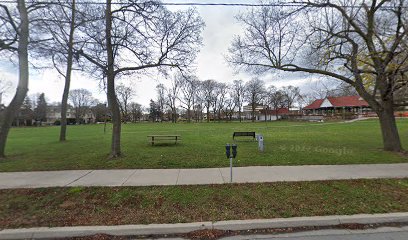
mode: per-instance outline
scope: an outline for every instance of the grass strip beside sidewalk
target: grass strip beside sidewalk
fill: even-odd
[[[0,228],[45,227],[63,226],[168,223],[227,220],[327,215],[343,215],[367,213],[408,212],[408,179],[383,179],[381,180],[354,180],[282,183],[185,186],[137,187],[126,187],[54,188],[32,189],[0,190]]]

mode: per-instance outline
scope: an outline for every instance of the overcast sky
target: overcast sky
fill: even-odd
[[[245,7],[202,6],[201,6],[197,8],[206,25],[203,34],[203,46],[197,58],[197,75],[201,80],[212,79],[222,82],[231,82],[236,79],[240,79],[247,81],[256,76],[248,75],[244,73],[235,74],[225,61],[225,57],[234,35],[238,35],[244,31],[243,27],[236,21],[235,16],[241,12],[246,11]],[[29,95],[44,92],[46,97],[49,102],[57,102],[61,101],[64,80],[52,69],[40,70],[36,70],[30,69]],[[132,78],[132,87],[136,90],[136,95],[133,100],[147,107],[150,100],[156,98],[155,86],[160,83],[168,85],[170,80],[160,76],[138,77]],[[315,78],[305,75],[299,74],[281,73],[273,76],[260,76],[268,85],[272,84],[278,87],[289,85],[300,86],[305,91]],[[97,81],[84,77],[79,72],[75,72],[72,78],[71,89],[80,88],[85,88],[92,91],[93,95],[102,102],[106,102],[106,97],[104,92],[100,87]],[[0,79],[10,80],[14,83],[13,87],[5,97],[3,97],[3,102],[8,103],[14,93],[14,89],[17,82],[17,70],[14,64],[8,61],[0,63]],[[223,0],[208,0],[205,2],[251,2],[255,3],[258,1],[238,0],[229,1]],[[166,0],[166,2],[190,2],[186,0]],[[172,7],[169,9],[175,9],[180,7]]]

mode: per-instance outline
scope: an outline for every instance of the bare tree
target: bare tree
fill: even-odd
[[[308,93],[303,93],[299,99],[299,102],[298,100],[300,110],[303,110],[304,107],[312,103],[316,100],[316,96],[315,98],[312,94]]]
[[[282,93],[283,93],[287,108],[289,109],[293,107],[294,103],[299,99],[300,95],[300,91],[299,87],[295,87],[290,85],[289,86],[285,86],[281,89]]]
[[[70,88],[71,78],[73,67],[73,63],[74,53],[73,55],[74,44],[78,44],[79,40],[74,35],[76,30],[84,20],[84,19],[80,11],[78,18],[76,0],[57,0],[54,4],[49,4],[47,8],[42,9],[38,14],[40,18],[40,21],[36,21],[36,25],[35,27],[40,34],[45,35],[48,40],[40,43],[34,49],[40,58],[47,60],[51,59],[52,64],[57,71],[64,79],[64,88],[61,103],[61,120],[59,141],[66,141],[67,123],[68,96]],[[86,4],[82,4],[82,8],[87,8]]]
[[[344,82],[340,82],[332,79],[327,79],[323,80],[314,82],[311,86],[311,90],[310,94],[312,97],[313,95],[315,99],[323,99],[327,97],[353,96],[358,95],[354,87]]]
[[[276,119],[278,119],[278,110],[283,107],[286,106],[287,102],[285,94],[282,90],[278,90],[275,86],[270,86],[267,91],[268,99],[269,104],[274,111],[275,111]]]
[[[130,104],[131,99],[135,96],[135,92],[132,87],[129,87],[122,84],[121,84],[117,86],[116,87],[116,91],[120,108],[120,110],[122,114],[122,120],[125,122],[130,120],[129,104]]]
[[[395,92],[395,96],[400,105],[403,106],[408,105],[408,86],[406,86],[399,89]]]
[[[234,98],[231,94],[228,94],[226,98],[224,106],[224,110],[223,110],[226,116],[229,121],[233,121],[232,120],[236,107],[236,103],[237,103]]]
[[[278,70],[290,72],[303,72],[322,75],[342,81],[354,87],[360,96],[366,100],[379,117],[383,139],[384,151],[403,151],[394,115],[394,109],[402,104],[395,101],[394,92],[408,84],[408,78],[398,78],[408,71],[407,65],[408,57],[406,53],[408,39],[407,2],[403,0],[387,0],[362,2],[333,0],[334,1],[308,1],[289,8],[269,7],[255,8],[239,17],[246,27],[245,33],[234,40],[230,52],[229,61],[239,69],[256,73],[274,70]]]
[[[204,119],[203,114],[205,103],[205,92],[203,86],[203,82],[199,81],[197,83],[198,85],[197,90],[195,94],[195,102],[193,106],[194,114],[196,122],[199,122],[203,120]]]
[[[24,0],[17,0],[17,5],[15,9],[13,4],[5,5],[0,3],[0,51],[7,51],[13,53],[17,53],[18,59],[19,78],[17,88],[14,96],[10,103],[6,108],[0,120],[0,158],[5,158],[5,150],[6,142],[11,125],[14,118],[17,114],[26,96],[28,90],[29,74],[28,55],[29,33],[29,21],[28,10]],[[13,9],[10,8],[13,5]]]
[[[227,84],[223,83],[217,83],[215,90],[214,107],[213,105],[214,116],[217,115],[218,122],[219,121],[220,121],[222,117],[221,114],[224,109],[225,105],[225,102],[227,98],[228,89],[229,87]]]
[[[108,117],[108,109],[106,105],[106,103],[99,103],[96,101],[93,107],[91,107],[92,114],[95,116],[95,121],[98,122],[105,122],[105,124]]]
[[[177,101],[182,81],[183,77],[184,78],[181,74],[178,74],[174,76],[171,82],[171,87],[167,89],[166,90],[166,94],[167,100],[166,98],[166,103],[169,108],[171,112],[171,118],[173,123],[176,123],[177,121]]]
[[[265,90],[265,85],[263,81],[258,78],[254,78],[245,84],[245,98],[251,107],[251,118],[253,123],[255,120],[255,112],[256,108],[261,102],[264,96]]]
[[[329,92],[328,95],[337,97],[346,96],[353,96],[358,95],[354,87],[346,83],[342,82],[341,83]]]
[[[166,90],[165,86],[161,83],[156,86],[157,98],[157,109],[161,123],[163,121],[165,108],[166,102]]]
[[[201,31],[204,25],[196,10],[190,9],[183,11],[171,12],[158,2],[154,1],[131,1],[112,10],[112,0],[106,0],[105,10],[95,9],[89,14],[105,16],[105,21],[91,22],[81,31],[91,39],[77,53],[95,65],[95,70],[99,70],[106,79],[108,105],[111,110],[113,127],[110,158],[120,157],[121,153],[121,119],[119,106],[115,90],[115,80],[122,75],[154,68],[164,71],[165,67],[184,68],[190,66],[196,55],[198,47],[201,43]]]
[[[244,82],[241,80],[234,80],[233,83],[233,96],[235,104],[238,109],[238,114],[239,120],[241,123],[242,119],[242,109],[244,101],[245,87]]]
[[[210,120],[210,109],[213,104],[214,100],[216,97],[215,93],[215,89],[217,84],[217,82],[213,80],[204,80],[201,85],[202,95],[202,99],[205,109],[206,107],[207,122],[211,121]]]
[[[73,106],[75,110],[76,124],[80,124],[81,123],[81,119],[85,116],[86,113],[95,102],[95,100],[92,96],[92,94],[89,90],[85,89],[74,89],[69,91],[69,100]]]
[[[187,111],[187,122],[191,122],[192,115],[191,111],[195,104],[197,99],[197,93],[199,86],[199,81],[196,76],[184,76],[181,80],[180,85],[181,97],[179,97],[180,102],[182,103],[181,106],[183,108]]]
[[[129,104],[129,109],[132,122],[140,121],[143,115],[143,109],[141,105],[142,104],[140,104],[133,102]]]

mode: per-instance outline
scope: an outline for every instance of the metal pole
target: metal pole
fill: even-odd
[[[233,179],[232,162],[232,159],[234,158],[230,157],[230,183],[232,183]]]

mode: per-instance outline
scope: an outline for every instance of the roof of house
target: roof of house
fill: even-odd
[[[314,101],[309,105],[303,108],[306,109],[318,109],[321,105],[323,103],[324,99],[318,99]]]
[[[268,109],[266,113],[269,115],[280,115],[289,114],[289,109],[287,108],[280,108],[276,110],[274,110]],[[263,110],[260,110],[261,114],[265,114],[265,109],[261,109]]]
[[[359,96],[345,96],[341,97],[328,97],[324,99],[320,99],[316,100],[311,104],[303,108],[306,109],[316,109],[320,108],[323,102],[327,99],[333,107],[368,107],[369,105],[368,103]]]

